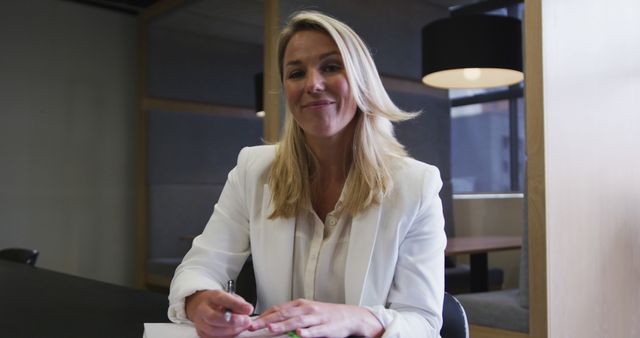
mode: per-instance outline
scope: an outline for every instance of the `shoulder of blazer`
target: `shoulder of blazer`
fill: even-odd
[[[244,147],[240,152],[238,156],[238,166],[251,171],[251,172],[268,170],[275,157],[276,151],[276,145],[261,145],[259,146]]]
[[[240,201],[250,210],[254,210],[254,207],[260,207],[263,203],[259,200],[263,195],[265,185],[268,181],[268,177],[269,169],[275,157],[275,146],[265,145],[267,146],[255,146],[242,148],[238,155],[236,166],[230,171],[227,183],[231,182],[231,190]]]
[[[432,165],[408,157],[398,162],[398,165],[394,166],[392,173],[393,177],[393,188],[386,197],[387,201],[394,201],[393,205],[417,206],[425,202],[423,199],[438,193],[442,185],[442,182],[438,168]]]
[[[401,185],[410,184],[416,185],[418,182],[427,183],[423,180],[432,181],[441,181],[440,172],[438,168],[434,166],[409,157],[407,157],[402,160],[397,162],[399,164],[393,168],[393,174],[394,184],[397,183]]]

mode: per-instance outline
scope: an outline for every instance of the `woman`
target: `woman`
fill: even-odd
[[[317,12],[306,11],[295,14],[281,33],[278,52],[280,71],[288,109],[283,138],[277,145],[245,148],[240,152],[237,165],[231,172],[213,214],[202,235],[198,236],[176,272],[171,285],[169,316],[175,322],[193,322],[201,337],[230,337],[246,330],[252,331],[264,328],[276,333],[294,331],[301,337],[344,337],[352,335],[374,337],[439,337],[444,290],[444,249],[446,242],[439,190],[442,185],[437,168],[409,158],[401,144],[395,139],[391,122],[413,118],[415,114],[402,111],[392,103],[383,87],[372,59],[363,41],[344,23]],[[236,278],[248,254],[252,254],[257,287],[257,318],[249,317],[255,309],[240,297],[222,291],[225,281]],[[229,322],[224,317],[225,308],[234,312]]]

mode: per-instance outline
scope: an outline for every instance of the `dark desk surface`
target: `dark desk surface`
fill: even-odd
[[[464,254],[470,254],[483,253],[497,251],[511,250],[520,248],[522,244],[522,238],[519,236],[472,236],[468,237],[452,237],[447,239],[447,245],[445,251],[445,256],[450,256]]]
[[[130,337],[141,338],[144,330],[143,322],[168,322],[167,315],[168,300],[166,295],[142,291],[65,274],[21,264],[0,260],[0,337],[45,337],[50,338],[63,337],[67,338],[78,337]]]

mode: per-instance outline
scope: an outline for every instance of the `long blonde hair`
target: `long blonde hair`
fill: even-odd
[[[356,122],[352,151],[353,158],[344,190],[344,211],[354,215],[376,202],[393,188],[391,167],[396,160],[407,156],[404,146],[397,141],[391,121],[404,121],[414,117],[419,113],[403,111],[392,102],[383,85],[375,65],[367,47],[360,37],[347,25],[327,15],[314,11],[301,11],[293,14],[280,35],[278,49],[278,60],[282,80],[284,52],[289,41],[299,31],[314,30],[326,33],[333,39],[341,53],[351,91],[357,105]],[[291,116],[287,106],[284,131],[277,147],[276,156],[269,173],[268,181],[271,191],[274,210],[270,218],[295,216],[303,210],[311,207],[311,178],[318,165],[304,138],[304,133]]]

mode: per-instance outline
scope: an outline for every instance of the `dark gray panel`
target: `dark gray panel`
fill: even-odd
[[[148,231],[149,249],[149,259],[172,257],[183,257],[191,246],[191,241],[183,239],[181,237],[201,234],[212,213],[223,187],[223,184],[209,185],[199,184],[201,185],[152,185],[149,190],[149,227]]]
[[[247,146],[262,144],[262,120],[257,118],[234,118],[195,113],[171,112],[154,111],[149,113],[148,130],[148,180],[149,184],[168,183],[197,183],[220,184],[225,182],[228,173],[235,165],[240,149]]]
[[[411,156],[419,160],[436,166],[440,169],[443,180],[449,180],[451,176],[451,156],[450,152],[451,140],[449,105],[448,99],[425,95],[424,96],[408,93],[390,91],[389,94],[394,102],[403,109],[411,111],[422,110],[422,114],[415,119],[396,124],[396,135],[400,142],[405,145]]]
[[[249,107],[253,107],[255,100],[254,75],[263,71],[263,47],[259,45],[186,34],[165,29],[151,27],[149,37],[149,59],[148,92],[150,96]]]

